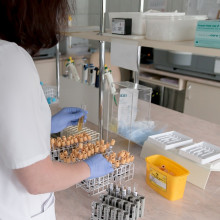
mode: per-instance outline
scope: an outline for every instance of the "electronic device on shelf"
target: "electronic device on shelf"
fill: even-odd
[[[157,69],[163,70],[180,74],[197,77],[207,79],[218,81],[220,81],[220,60],[218,57],[214,57],[197,55],[187,52],[180,52],[170,51],[166,50],[154,49],[154,67]]]

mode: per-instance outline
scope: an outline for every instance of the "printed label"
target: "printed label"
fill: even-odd
[[[112,33],[119,34],[126,34],[124,33],[125,31],[125,20],[115,19],[113,19],[112,24]]]
[[[130,140],[130,133],[131,127],[135,120],[137,116],[138,97],[139,91],[136,89],[124,88],[120,90],[120,94],[118,112],[118,133],[125,137],[128,137]]]
[[[159,172],[151,168],[150,169],[150,176],[149,174],[150,182],[155,186],[156,186],[164,191],[168,190],[167,189],[167,177]]]

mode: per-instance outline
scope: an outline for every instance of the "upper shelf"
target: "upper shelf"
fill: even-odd
[[[139,46],[143,46],[148,47],[160,49],[177,51],[182,52],[190,52],[196,54],[208,56],[215,56],[220,57],[220,49],[209,48],[197,47],[194,46],[194,42],[192,41],[169,42],[165,41],[154,41],[145,39],[144,36],[140,36],[126,35],[127,36],[116,35],[105,33],[102,35],[98,35],[100,34],[96,31],[95,31],[74,32],[69,31],[64,33],[66,36],[70,36],[88,39],[91,40],[95,40],[111,42],[112,39],[125,39],[137,41]]]

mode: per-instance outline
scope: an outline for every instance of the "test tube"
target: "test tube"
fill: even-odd
[[[137,196],[138,193],[137,192],[138,185],[135,181],[133,188],[133,195],[136,196]]]
[[[127,187],[127,195],[130,195],[131,193],[131,187],[129,187],[131,186]]]
[[[117,185],[115,191],[115,197],[119,198],[120,196],[120,189]]]
[[[124,188],[122,188],[121,194],[121,198],[125,200],[126,200],[126,189]]]
[[[113,183],[110,183],[109,190],[109,195],[114,195],[114,187]]]
[[[84,114],[80,119],[79,117],[78,124],[78,132],[82,130],[84,126]],[[81,109],[86,110],[86,106],[84,103],[82,106],[81,104]]]

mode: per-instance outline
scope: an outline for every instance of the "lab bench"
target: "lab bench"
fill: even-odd
[[[187,182],[184,195],[182,199],[175,201],[170,201],[161,196],[150,188],[146,183],[146,164],[144,159],[140,158],[140,155],[142,147],[132,144],[130,151],[135,157],[135,172],[134,179],[127,183],[128,186],[137,182],[138,186],[137,190],[139,194],[144,195],[146,199],[145,208],[145,213],[143,219],[150,219],[154,220],[162,218],[165,220],[167,219],[182,220],[188,219],[193,220],[205,220],[207,219],[218,220],[220,216],[220,212],[219,208],[220,204],[220,172],[213,172],[212,171],[205,190]],[[166,125],[166,131],[174,130],[193,138],[195,142],[206,141],[218,146],[220,142],[220,125],[219,125],[178,112],[159,106],[152,104],[151,107],[151,120],[158,121]],[[98,201],[98,196],[89,196],[87,192],[73,186],[66,190],[55,193],[56,199],[56,212],[57,220],[82,220],[89,219],[91,215],[91,205],[92,201]],[[127,141],[115,135],[112,136],[116,139],[116,147],[121,148],[126,148]],[[87,122],[86,126],[94,130],[98,130],[97,126],[91,123]],[[55,113],[58,109],[55,104],[52,106],[52,113]]]

